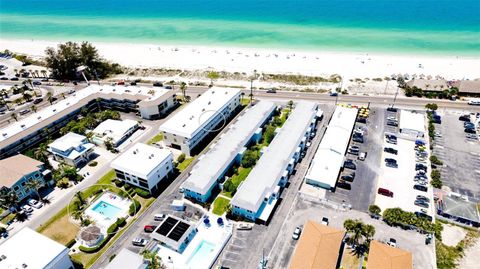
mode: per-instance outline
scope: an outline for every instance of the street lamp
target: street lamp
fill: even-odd
[[[253,100],[253,79],[254,81],[257,77],[257,70],[254,70],[253,74],[250,81],[251,82],[250,89],[250,104],[252,104]]]

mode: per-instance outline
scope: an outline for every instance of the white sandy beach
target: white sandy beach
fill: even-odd
[[[421,74],[435,76],[439,75],[447,79],[471,79],[480,78],[480,57],[462,57],[403,55],[388,55],[367,53],[306,52],[298,51],[254,49],[194,46],[167,46],[159,45],[92,42],[98,49],[100,54],[105,58],[125,66],[145,68],[171,68],[189,70],[210,69],[219,71],[240,72],[250,73],[255,69],[260,72],[271,73],[288,73],[310,75],[324,75],[339,74],[345,78],[371,78],[389,76],[393,74]],[[26,40],[12,40],[0,39],[0,50],[8,49],[15,52],[27,54],[33,56],[43,56],[46,47],[56,47],[58,42],[50,41]]]

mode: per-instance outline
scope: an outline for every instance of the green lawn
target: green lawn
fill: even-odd
[[[190,157],[192,158],[186,158],[183,162],[178,164],[177,167],[177,169],[181,172],[182,172],[193,162],[194,158],[195,157]]]
[[[229,180],[234,184],[235,188],[236,190],[242,181],[243,182],[246,178],[250,172],[253,168],[253,167],[248,168],[240,167],[239,166],[237,174],[233,175]],[[231,198],[233,197],[232,192],[222,191],[222,195]]]
[[[164,138],[162,133],[160,133],[158,134],[152,138],[146,143],[149,145],[162,141],[163,139]]]
[[[250,102],[250,98],[244,97],[243,99],[242,97],[241,104],[243,106],[247,106]]]
[[[224,214],[228,208],[230,202],[231,201],[223,197],[217,197],[214,202],[213,205],[213,213],[220,216]]]

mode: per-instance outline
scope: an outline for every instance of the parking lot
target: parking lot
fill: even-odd
[[[432,268],[436,268],[434,244],[425,245],[425,236],[411,230],[407,231],[386,225],[383,221],[370,218],[369,214],[354,210],[348,210],[344,211],[332,209],[316,203],[299,198],[288,216],[282,229],[277,238],[277,241],[271,251],[268,268],[288,268],[289,263],[294,251],[296,245],[298,241],[292,239],[292,234],[296,226],[303,226],[307,220],[313,220],[320,223],[323,217],[329,218],[329,226],[339,229],[343,229],[343,224],[346,219],[360,219],[364,222],[373,225],[376,231],[374,239],[379,241],[386,242],[391,238],[397,239],[397,247],[409,251],[413,254],[413,268],[420,268],[425,269]]]
[[[447,186],[453,191],[469,197],[472,201],[480,202],[480,185],[478,181],[480,177],[480,144],[479,140],[472,139],[467,137],[463,127],[463,121],[459,120],[459,116],[470,113],[467,111],[445,111],[442,116],[442,124],[435,124],[437,134],[434,145],[433,153],[443,162],[443,166],[438,168],[441,170],[443,185]]]
[[[413,212],[422,212],[431,216],[434,216],[434,207],[430,204],[433,200],[433,189],[429,184],[430,178],[429,174],[430,170],[428,140],[426,145],[422,147],[422,153],[416,149],[416,138],[402,138],[398,137],[397,130],[390,127],[381,140],[383,142],[380,163],[376,164],[380,167],[378,184],[375,190],[376,193],[375,202],[381,209],[399,207],[406,211]],[[429,202],[416,205],[417,195],[421,195],[427,198]],[[397,117],[401,113],[390,112],[386,112],[387,118]],[[427,192],[414,189],[414,185],[421,185],[427,188]],[[421,169],[416,170],[416,163],[422,163],[423,167],[427,168],[427,172]],[[379,194],[378,188],[386,189],[385,193]],[[424,153],[423,157],[417,156]],[[388,149],[386,153],[385,148]]]
[[[357,210],[363,211],[367,211],[369,205],[373,203],[376,183],[378,175],[378,165],[381,155],[382,138],[385,127],[384,121],[385,115],[384,109],[379,107],[370,107],[369,117],[366,124],[362,123],[356,122],[354,129],[363,132],[364,143],[350,141],[349,147],[356,146],[360,152],[367,152],[364,162],[358,159],[359,154],[353,154],[347,153],[345,158],[353,160],[356,165],[356,170],[343,168],[340,177],[347,175],[355,174],[353,182],[349,182],[351,187],[350,191],[346,189],[337,186],[335,191],[325,193],[328,200],[343,204]]]

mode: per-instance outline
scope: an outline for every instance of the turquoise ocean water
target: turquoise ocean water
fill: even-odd
[[[204,45],[318,50],[405,53],[460,55],[480,55],[480,0],[291,0],[104,0],[0,0],[0,38],[24,38],[42,40],[81,40],[115,42],[170,44],[185,45]]]

